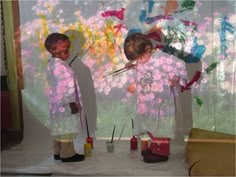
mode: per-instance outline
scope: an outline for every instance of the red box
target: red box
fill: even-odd
[[[169,156],[170,154],[170,139],[168,138],[154,138],[156,139],[152,139],[151,142],[150,147],[149,147],[152,151],[152,153],[160,155]]]
[[[151,149],[152,153],[160,155],[169,156],[170,154],[170,138],[156,137],[154,137],[152,133],[148,131],[147,133],[151,139],[151,143],[149,148]]]

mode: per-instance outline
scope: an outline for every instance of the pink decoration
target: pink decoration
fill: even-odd
[[[196,26],[198,25],[194,22],[189,21],[185,20],[180,19],[182,20],[179,21],[183,22],[185,26]]]
[[[101,14],[103,17],[115,16],[116,17],[121,20],[123,20],[124,16],[124,14],[125,8],[121,8],[121,10],[117,11],[116,10],[106,11]]]
[[[195,82],[197,82],[201,75],[201,72],[200,71],[196,71],[195,74],[190,82],[188,83],[187,84],[185,87],[181,86],[181,92],[183,92],[183,91],[191,89],[191,85]]]
[[[117,24],[119,25],[115,25],[114,27],[116,30],[115,34],[116,36],[119,31],[120,33],[122,28],[128,29],[127,28],[124,24]]]

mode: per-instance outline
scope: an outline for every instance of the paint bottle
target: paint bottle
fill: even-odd
[[[84,146],[84,154],[86,157],[90,157],[92,154],[92,147],[90,143],[85,143]]]
[[[91,148],[93,149],[93,138],[91,137],[87,137],[86,140],[86,142],[91,144]]]
[[[137,137],[136,139],[134,135],[130,140],[130,149],[133,150],[137,150],[137,143],[138,145],[137,141]]]

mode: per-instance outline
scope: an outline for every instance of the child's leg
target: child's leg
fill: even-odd
[[[61,158],[67,158],[72,156],[76,154],[76,151],[74,149],[74,145],[72,141],[67,141],[69,142],[64,141],[66,142],[61,142],[61,146],[60,155]]]
[[[54,140],[53,142],[54,156],[55,161],[56,160],[60,160],[60,150],[61,146],[60,148],[61,144],[60,146],[60,141]]]
[[[85,157],[84,155],[77,154],[74,147],[73,140],[75,138],[76,134],[67,134],[65,135],[61,135],[56,137],[56,140],[60,142],[60,158],[62,162],[71,162],[82,161],[86,158]]]

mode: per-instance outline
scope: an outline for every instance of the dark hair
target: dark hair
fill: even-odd
[[[139,33],[134,33],[128,36],[127,36],[124,42],[124,52],[128,60],[135,60],[141,55],[146,53],[147,51],[147,49],[153,49],[153,46],[151,41],[145,34]]]
[[[45,48],[49,51],[55,47],[55,46],[58,41],[63,40],[61,41],[69,40],[68,36],[64,35],[66,34],[57,33],[53,33],[49,35],[48,35],[46,39],[44,44]]]

